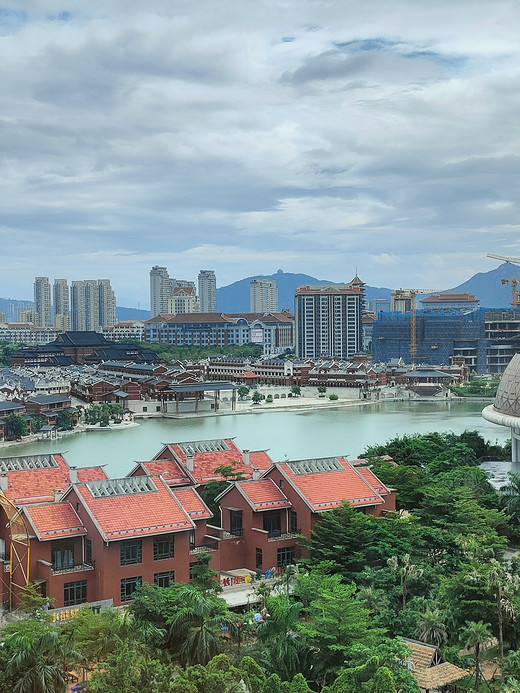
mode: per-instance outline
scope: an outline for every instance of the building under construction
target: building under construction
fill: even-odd
[[[487,354],[490,343],[486,338],[485,323],[485,311],[481,309],[468,313],[462,313],[457,311],[437,312],[417,311],[415,318],[415,360],[411,351],[411,313],[381,313],[373,324],[372,357],[375,362],[387,362],[391,359],[401,358],[408,362],[443,365],[449,365],[453,358],[463,357],[469,369],[481,373],[488,373]]]

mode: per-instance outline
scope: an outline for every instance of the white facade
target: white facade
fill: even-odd
[[[34,284],[34,307],[36,315],[36,325],[40,327],[50,327],[52,323],[51,318],[51,291],[48,277],[36,277]]]
[[[278,289],[275,281],[264,279],[253,279],[250,283],[250,311],[253,313],[259,313],[278,312]]]
[[[216,312],[216,279],[214,271],[210,270],[200,270],[198,277],[198,289],[200,308],[200,312],[207,313]]]
[[[150,317],[152,318],[163,313],[167,313],[168,307],[168,299],[171,292],[169,275],[166,267],[162,267],[155,265],[150,271]]]

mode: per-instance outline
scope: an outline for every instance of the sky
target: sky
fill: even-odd
[[[214,269],[219,287],[251,275],[296,271],[336,282],[349,281],[356,271],[369,286],[448,289],[501,264],[485,253],[520,258],[520,40],[520,4],[511,0],[174,0],[23,0],[0,8],[0,296],[31,300],[34,277],[111,280],[119,305],[148,308],[150,266],[166,266],[171,277],[196,281],[199,269]]]

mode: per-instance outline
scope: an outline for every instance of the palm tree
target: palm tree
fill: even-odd
[[[500,658],[503,659],[504,654],[503,631],[503,623],[504,613],[514,618],[515,614],[513,599],[520,591],[520,578],[516,575],[509,573],[499,561],[492,559],[487,566],[488,570],[484,573],[474,570],[466,576],[467,581],[472,584],[483,584],[490,593],[494,596],[497,610],[498,632],[499,648]]]
[[[257,632],[259,641],[267,645],[266,654],[269,668],[285,680],[291,680],[294,675],[302,670],[302,661],[305,657],[306,651],[302,645],[301,638],[297,630],[298,621],[303,607],[302,603],[289,600],[283,595],[279,595],[268,600],[269,617],[259,624]]]
[[[370,586],[363,587],[358,590],[357,597],[366,609],[373,615],[380,614],[388,608],[388,600],[383,590]]]
[[[502,503],[508,515],[511,515],[518,523],[520,520],[520,473],[516,472],[508,472],[509,483],[501,487],[500,491],[502,494]]]
[[[179,590],[179,598],[184,604],[184,608],[173,617],[170,622],[170,633],[174,641],[178,643],[178,655],[181,663],[184,667],[199,664],[206,665],[211,659],[222,651],[222,630],[224,629],[234,635],[236,628],[236,620],[230,612],[228,612],[224,601],[212,594],[203,594],[189,585],[187,586]]]
[[[67,677],[66,673],[71,665],[81,663],[81,658],[78,652],[70,648],[56,629],[49,627],[49,629],[34,635],[23,633],[15,633],[6,637],[5,644],[11,654],[7,667],[7,672],[16,678],[16,683],[13,689],[13,693],[64,693],[67,683]]]
[[[491,644],[492,638],[490,630],[490,624],[481,622],[466,622],[466,626],[461,633],[461,637],[464,647],[473,649],[475,664],[475,693],[479,693],[480,679],[480,656]]]
[[[447,630],[444,621],[444,615],[439,608],[427,608],[420,617],[415,633],[419,640],[439,646],[447,639]]]
[[[408,589],[408,583],[421,577],[424,571],[416,565],[411,563],[410,554],[405,554],[402,558],[400,562],[397,556],[390,557],[387,561],[388,566],[400,576],[400,580],[402,593],[402,609],[406,609],[406,604]]]

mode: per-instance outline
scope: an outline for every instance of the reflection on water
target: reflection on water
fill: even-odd
[[[465,430],[476,430],[487,440],[503,443],[509,438],[509,429],[492,424],[480,416],[486,402],[442,402],[387,402],[370,405],[324,409],[303,412],[289,411],[258,412],[255,416],[245,414],[183,419],[157,419],[139,420],[140,426],[121,431],[93,432],[67,436],[57,441],[31,443],[5,449],[0,453],[4,456],[32,454],[46,452],[65,452],[68,463],[82,467],[105,463],[108,476],[119,477],[128,474],[135,462],[148,460],[160,450],[162,443],[234,437],[238,446],[243,449],[267,449],[274,460],[346,455],[351,459],[360,456],[368,445],[379,444],[399,435],[437,431],[461,433]]]

